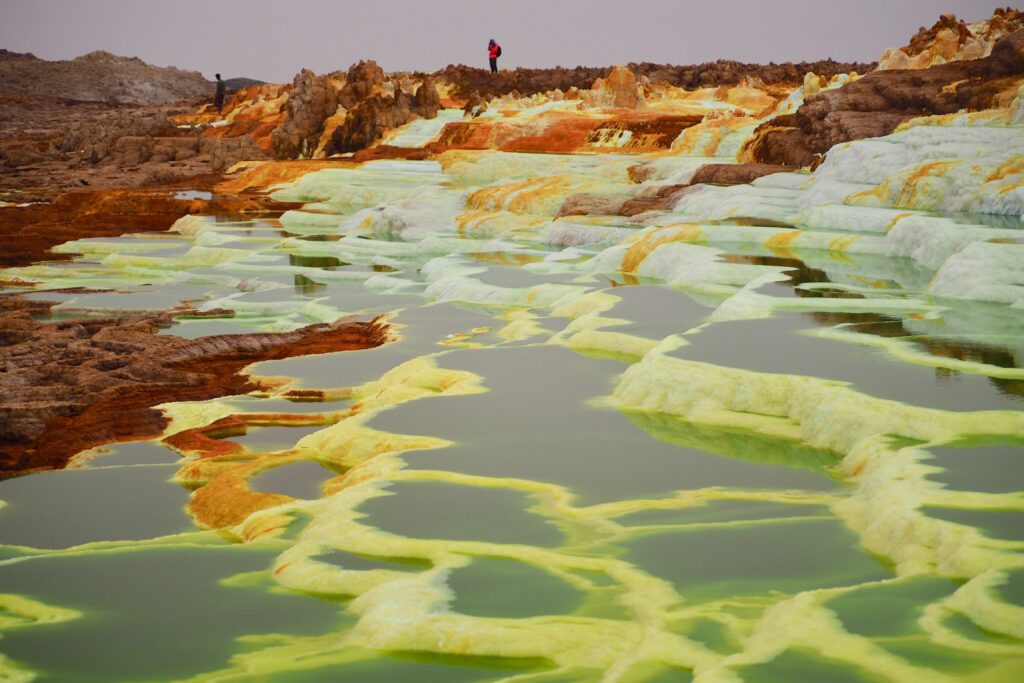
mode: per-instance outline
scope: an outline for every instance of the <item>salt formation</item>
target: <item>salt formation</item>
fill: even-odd
[[[67,297],[46,311],[100,309],[125,315],[161,296],[188,298],[169,333],[204,338],[209,325],[296,335],[305,326],[368,317],[384,343],[370,349],[269,360],[245,367],[249,393],[165,403],[159,445],[187,459],[172,466],[196,531],[73,546],[7,546],[0,577],[22,564],[42,573],[64,562],[122,551],[186,553],[199,546],[267,553],[270,566],[233,574],[231,587],[321,600],[336,610],[328,626],[247,630],[218,662],[187,674],[200,681],[368,671],[374,677],[445,677],[452,662],[494,679],[643,681],[691,674],[696,681],[790,680],[793,669],[824,680],[845,676],[898,680],[1016,680],[1024,670],[1020,466],[1024,442],[1024,287],[1020,282],[1024,157],[1019,77],[979,110],[900,118],[885,134],[833,144],[815,164],[742,165],[752,140],[768,143],[803,110],[869,78],[808,76],[783,89],[750,83],[680,92],[618,69],[594,89],[496,97],[468,115],[451,100],[454,86],[438,85],[439,117],[398,124],[378,145],[325,162],[246,164],[219,188],[224,192],[263,190],[291,206],[277,221],[184,216],[160,239],[78,240],[60,248],[84,256],[70,268],[43,262],[5,270],[7,282],[40,283],[34,296]],[[411,85],[364,65],[347,75],[343,121],[365,101],[398,107]],[[82,622],[77,612],[46,594],[0,598],[20,620]],[[304,465],[317,474],[305,491],[288,487]],[[714,184],[728,165],[756,180]],[[231,335],[208,336],[229,350]]]

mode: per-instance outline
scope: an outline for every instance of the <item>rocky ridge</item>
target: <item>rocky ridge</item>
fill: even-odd
[[[1024,79],[1024,29],[999,37],[987,57],[966,61],[956,61],[918,69],[903,69],[872,72],[839,88],[808,97],[794,114],[777,117],[763,124],[745,146],[740,156],[740,161],[814,167],[820,162],[825,152],[835,145],[853,140],[890,134],[902,123],[916,117],[986,109],[1000,102],[1007,103],[1016,96]]]
[[[931,28],[921,27],[906,47],[887,49],[881,57],[877,68],[881,70],[898,69],[919,69],[955,61],[967,61],[989,56],[997,39],[1024,28],[1024,11],[1008,8],[997,8],[989,19],[968,24],[951,14],[943,14]]]
[[[157,105],[174,103],[190,98],[213,93],[214,85],[198,72],[180,70],[175,67],[157,67],[146,63],[136,57],[121,57],[102,50],[89,53],[71,60],[49,61],[40,59],[29,53],[16,53],[0,49],[0,83],[4,94],[44,95],[76,100],[105,102],[111,104]]]

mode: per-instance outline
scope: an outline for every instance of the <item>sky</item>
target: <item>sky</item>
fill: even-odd
[[[432,70],[459,63],[487,68],[486,42],[493,37],[503,47],[499,67],[609,66],[636,60],[683,65],[725,59],[756,63],[814,61],[831,57],[838,61],[875,61],[887,47],[903,47],[920,26],[931,26],[944,11],[970,22],[985,18],[1008,0],[771,0],[633,0],[179,0],[0,0],[0,49],[32,53],[44,60],[65,60],[100,49],[156,65],[198,71],[211,80],[217,71],[225,78],[246,77],[273,82],[290,82],[303,67],[320,74],[343,69],[362,59],[374,59],[385,71]]]

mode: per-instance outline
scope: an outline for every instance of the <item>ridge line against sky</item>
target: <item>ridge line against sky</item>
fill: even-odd
[[[856,2],[781,0],[766,4],[735,0],[649,0],[640,4],[605,0],[519,0],[500,2],[473,0],[396,0],[386,3],[346,0],[273,0],[177,0],[0,0],[0,49],[32,53],[44,60],[67,60],[98,49],[154,64],[198,71],[209,79],[218,71],[226,78],[247,77],[287,83],[304,67],[320,74],[343,69],[362,59],[374,59],[387,71],[414,70],[432,71],[458,63],[485,68],[487,39],[495,38],[502,46],[501,68],[595,66],[644,61],[682,65],[726,59],[757,63],[825,60],[872,62],[888,47],[903,47],[920,26],[930,27],[944,11],[970,22],[988,18],[996,7],[1007,6],[1005,0],[863,0]]]

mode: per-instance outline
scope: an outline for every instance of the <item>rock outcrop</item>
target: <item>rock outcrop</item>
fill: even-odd
[[[835,145],[857,139],[886,135],[894,131],[900,123],[918,116],[955,113],[961,110],[975,111],[991,107],[1001,99],[1012,98],[1024,76],[1024,29],[997,39],[990,55],[983,59],[942,64],[924,69],[875,71],[835,89],[819,93],[807,98],[795,114],[777,117],[761,125],[741,152],[741,160],[761,163],[815,167],[825,152]]]
[[[906,47],[888,49],[879,60],[878,70],[901,69],[917,69],[955,61],[967,61],[988,56],[999,38],[1024,28],[1024,12],[1008,8],[997,8],[991,18],[968,25],[951,14],[945,14],[930,28],[921,27]]]
[[[430,119],[435,118],[437,114],[443,107],[442,101],[436,85],[432,79],[428,78],[417,86],[414,92],[414,100],[413,105],[418,114],[424,118]]]
[[[384,72],[374,60],[360,62],[351,66],[348,71],[345,78],[345,84],[338,95],[338,101],[346,109],[350,109],[377,92],[381,91],[384,86]]]
[[[591,90],[592,95],[588,103],[592,106],[633,109],[637,109],[641,100],[635,75],[626,67],[616,65],[606,77],[597,79],[593,84]]]
[[[210,169],[214,172],[219,173],[224,172],[239,161],[249,161],[265,159],[266,155],[253,138],[248,135],[232,138],[202,138],[199,149],[209,154]]]
[[[308,155],[317,147],[326,119],[335,114],[338,107],[339,97],[326,77],[318,77],[310,70],[304,69],[293,79],[293,90],[285,106],[287,117],[283,124],[272,132],[271,138],[275,159],[285,159]]]
[[[418,117],[434,118],[441,107],[441,99],[432,80],[424,79],[416,89],[414,94],[402,89],[401,82],[385,82],[383,70],[373,61],[361,62],[351,67],[346,77],[346,84],[338,96],[339,103],[348,111],[344,121],[334,129],[329,140],[323,147],[324,155],[355,152],[366,148],[382,138],[386,131],[405,124]]]
[[[692,185],[701,184],[735,185],[749,183],[758,178],[775,173],[798,170],[793,166],[751,163],[747,164],[706,164],[700,167],[689,180]]]

